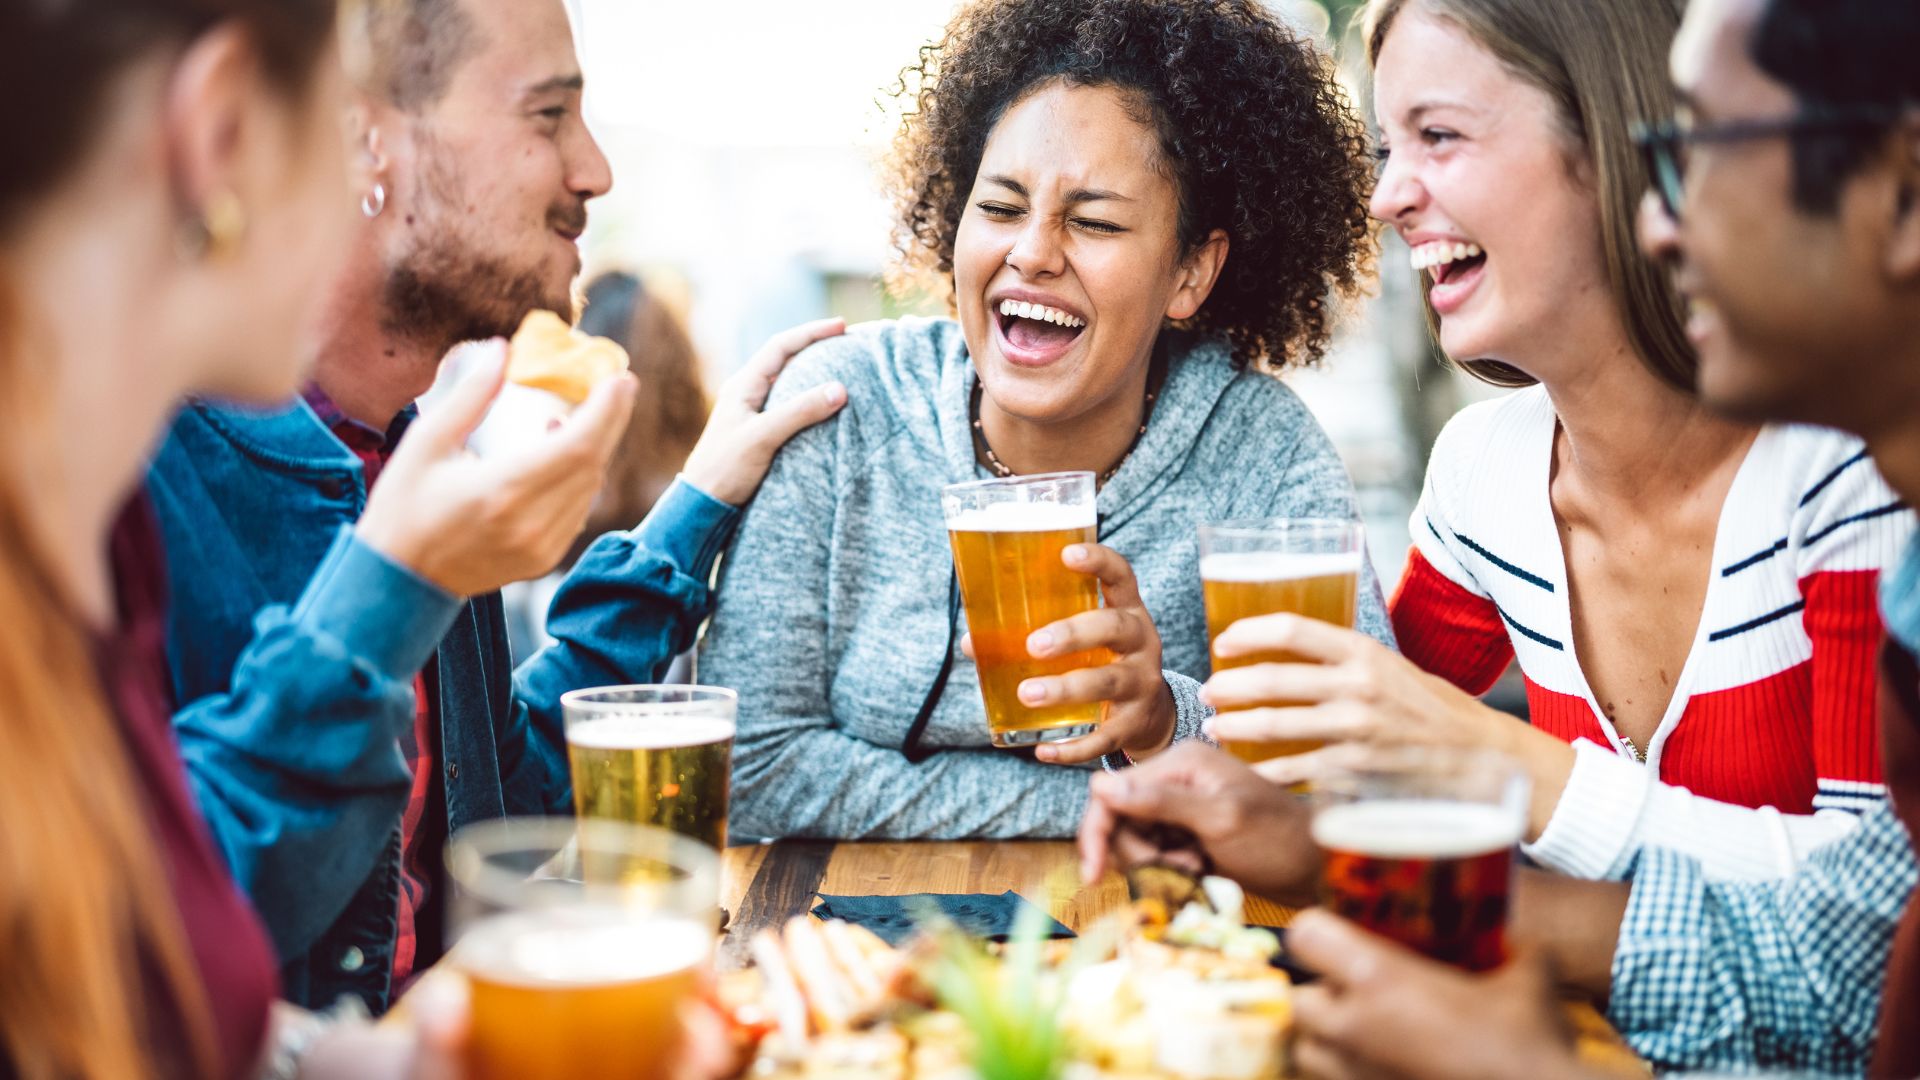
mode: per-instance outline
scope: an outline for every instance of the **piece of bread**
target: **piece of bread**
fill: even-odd
[[[536,310],[527,315],[510,341],[507,377],[512,382],[553,393],[575,406],[584,401],[599,382],[629,368],[629,358],[625,350],[611,340],[581,333],[551,311]]]

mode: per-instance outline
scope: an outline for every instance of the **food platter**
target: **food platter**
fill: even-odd
[[[1001,946],[969,940],[931,916],[921,937],[896,949],[857,925],[796,915],[779,929],[763,930],[750,943],[754,966],[723,978],[719,996],[747,1050],[747,1075],[775,1080],[864,1077],[906,1080],[1128,1080],[1150,1076],[1187,1080],[1265,1080],[1283,1076],[1291,1006],[1291,980],[1271,963],[1279,943],[1269,931],[1244,925],[1244,897],[1230,881],[1209,878],[1205,889],[1172,915],[1160,900],[1142,899],[1090,926],[1076,940],[1050,942],[1021,929]]]

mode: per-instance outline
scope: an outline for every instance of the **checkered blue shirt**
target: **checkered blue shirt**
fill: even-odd
[[[1799,874],[1771,882],[1710,882],[1694,860],[1663,850],[1644,850],[1632,872],[1633,889],[1613,962],[1610,1018],[1634,1049],[1658,1068],[1746,1070],[1768,1068],[1852,1075],[1864,1072],[1874,1044],[1892,936],[1920,876],[1912,841],[1888,802],[1869,810],[1854,833],[1813,853]],[[1889,632],[1910,650],[1920,643],[1920,537],[1916,537],[1901,563],[1883,579],[1882,609]]]

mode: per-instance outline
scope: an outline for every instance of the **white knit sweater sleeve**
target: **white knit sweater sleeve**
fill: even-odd
[[[1789,815],[1770,807],[1754,809],[1696,796],[1685,788],[1657,782],[1645,767],[1584,739],[1575,744],[1575,767],[1550,820],[1537,841],[1524,847],[1526,854],[1545,867],[1578,878],[1619,880],[1643,848],[1663,848],[1695,859],[1711,880],[1763,880],[1791,875],[1813,851],[1850,833],[1860,818],[1845,811],[1825,810],[1809,815]]]

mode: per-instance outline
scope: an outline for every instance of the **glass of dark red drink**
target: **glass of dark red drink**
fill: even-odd
[[[1434,959],[1474,972],[1498,967],[1506,957],[1505,933],[1513,876],[1513,853],[1525,830],[1529,781],[1516,763],[1502,755],[1484,751],[1409,747],[1379,754],[1360,767],[1315,784],[1312,837],[1326,855],[1321,888],[1323,905],[1329,910]]]

